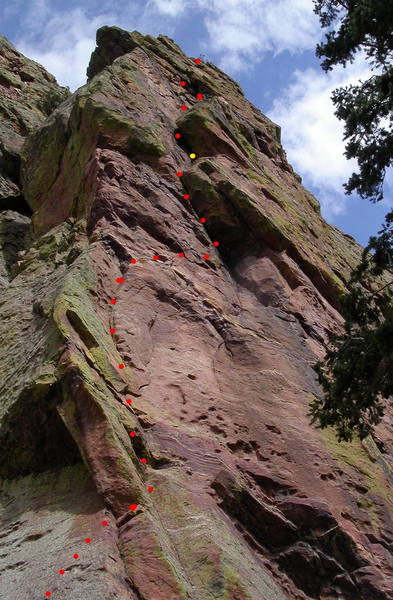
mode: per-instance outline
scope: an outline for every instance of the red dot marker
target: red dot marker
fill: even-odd
[[[65,573],[64,569],[60,569],[59,572],[59,574],[64,574]]]
[[[154,489],[154,487],[150,486],[148,488],[148,492],[152,492]]]
[[[138,261],[136,259],[132,259],[131,258],[130,263],[134,264]]]
[[[202,59],[198,58],[197,59],[196,58],[194,62],[197,63],[201,63],[201,60]]]
[[[180,84],[182,87],[186,86],[186,82],[185,81],[181,81]]]
[[[114,328],[110,328],[109,332],[112,334],[114,334],[116,331],[116,329]]]
[[[183,252],[179,252],[181,253],[178,253],[178,257],[182,257],[181,258],[185,257],[185,254]]]
[[[209,259],[209,255],[208,254],[204,254],[206,255],[203,255],[204,260],[205,259]]]
[[[141,458],[141,462],[144,463],[148,462],[147,461],[147,459],[145,458]]]
[[[125,281],[124,278],[120,277],[118,277],[117,279],[116,277],[116,282],[119,283],[123,283]]]
[[[126,366],[122,363],[121,362],[118,366],[119,369],[124,369],[124,366]]]
[[[112,304],[116,304],[117,300],[113,298],[113,300],[112,298],[109,302]]]
[[[126,399],[126,403],[131,404],[132,404],[132,399],[128,398]]]
[[[198,100],[202,100],[203,99],[203,95],[200,93],[199,92],[196,96],[197,101]]]
[[[90,538],[86,538],[85,541],[86,543],[90,543],[91,541],[91,539]]]
[[[51,592],[47,591],[46,593],[45,591],[45,596],[47,596],[47,597],[51,596]]]
[[[217,247],[218,245],[219,247],[219,242],[217,241],[215,241],[214,240],[213,245]]]
[[[206,218],[201,218],[200,221],[201,223],[205,223],[206,222]]]
[[[185,195],[184,193],[183,198],[187,200],[190,199],[190,195],[186,194]]]
[[[180,133],[176,133],[175,136],[176,139],[180,139],[181,138],[181,134]]]
[[[187,111],[187,106],[186,105],[182,105],[181,108],[181,110],[185,111],[186,109]]]
[[[129,510],[135,511],[137,509],[138,505],[136,504],[130,504],[129,508],[131,509]]]
[[[180,172],[180,171],[175,174],[179,177],[181,177],[183,174],[183,172]]]
[[[107,526],[108,525],[108,521],[105,520],[101,522],[102,527],[103,526]]]
[[[154,255],[153,260],[159,260],[159,256],[158,255]]]
[[[136,435],[136,433],[134,432],[129,432],[130,437],[135,437]]]
[[[73,556],[74,559],[78,559],[79,557],[79,556],[76,552]]]

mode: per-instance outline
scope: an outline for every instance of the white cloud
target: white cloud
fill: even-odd
[[[21,36],[13,41],[18,49],[44,66],[55,75],[59,83],[74,90],[86,82],[86,69],[95,44],[96,29],[104,25],[116,25],[128,30],[137,29],[143,33],[172,35],[176,27],[180,29],[183,17],[192,18],[195,32],[195,56],[203,49],[225,70],[234,73],[250,70],[269,52],[277,54],[285,50],[294,53],[313,48],[321,35],[319,23],[314,13],[312,0],[148,0],[119,0],[115,3],[111,0],[88,0],[83,7],[66,4],[64,9],[54,8],[54,0],[32,0],[23,14],[19,13]],[[328,74],[312,69],[294,71],[292,82],[274,102],[269,116],[282,127],[283,143],[290,161],[303,177],[305,185],[311,187],[320,199],[327,218],[344,211],[347,199],[341,186],[356,168],[354,161],[348,162],[343,155],[344,149],[342,125],[335,116],[330,96],[333,89],[365,77],[369,72],[365,60],[358,60],[345,70],[336,68]],[[390,171],[386,183],[393,179]],[[272,93],[266,89],[265,96]]]
[[[171,17],[178,17],[186,11],[188,2],[185,0],[152,0],[148,4],[148,9],[157,10],[162,14],[167,15]]]
[[[86,83],[86,71],[91,54],[95,47],[96,30],[103,25],[115,25],[127,30],[136,30],[157,35],[162,27],[167,34],[171,34],[173,27],[168,20],[175,11],[177,4],[180,8],[181,0],[172,0],[167,8],[168,19],[159,16],[158,12],[149,3],[120,0],[116,2],[103,2],[96,8],[96,1],[83,7],[71,8],[68,4],[64,10],[53,9],[53,0],[33,0],[25,14],[21,19],[20,27],[22,34],[14,42],[18,50],[41,64],[54,75],[60,84],[69,86],[72,91]],[[163,4],[165,0],[155,0]],[[90,17],[91,11],[96,16]]]
[[[312,0],[284,0],[276,1],[272,0],[266,10],[266,16],[268,35],[272,49],[277,53],[288,49],[291,53],[295,53],[308,49],[314,49],[316,43],[320,37],[320,26],[318,18],[313,11],[313,4]]]
[[[343,125],[334,114],[334,107],[331,97],[333,89],[351,84],[356,84],[358,80],[367,78],[371,72],[364,59],[360,58],[345,69],[338,68],[326,74],[319,70],[309,69],[302,71],[296,70],[293,75],[294,80],[274,102],[272,110],[267,115],[282,127],[282,141],[290,162],[303,178],[305,185],[316,191],[325,214],[328,218],[345,211],[347,200],[342,185],[357,168],[357,164],[355,160],[348,161],[344,156]]]
[[[320,28],[318,18],[313,12],[313,0],[151,0],[150,4],[163,14],[177,17],[185,12],[193,12],[204,26],[207,36],[202,43],[204,51],[218,60],[221,68],[235,73],[247,71],[269,51],[277,54],[285,50],[295,53],[314,47],[320,36]]]
[[[48,3],[44,0],[35,0],[33,9],[26,20],[26,25],[23,29],[23,35],[16,42],[16,47],[27,56],[43,65],[50,73],[54,74],[60,84],[67,85],[73,90],[86,82],[86,69],[92,52],[95,46],[95,35],[97,28],[114,20],[115,16],[109,13],[103,13],[93,19],[89,19],[84,9],[80,8],[69,9],[65,12],[59,12],[53,16]],[[37,39],[37,32],[40,32],[40,39]]]
[[[86,68],[95,45],[95,31],[101,26],[115,24],[127,30],[137,29],[143,33],[172,35],[176,27],[181,28],[182,19],[191,17],[198,33],[195,37],[195,55],[202,50],[223,69],[233,74],[249,70],[269,51],[276,53],[287,50],[293,53],[314,47],[320,31],[317,18],[314,14],[312,0],[150,0],[146,2],[142,0],[117,0],[116,4],[109,0],[88,0],[84,6],[74,6],[70,3],[63,8],[54,7],[54,0],[31,0],[25,13],[20,12],[19,26],[22,33],[14,42],[22,52],[42,64],[53,73],[61,84],[67,85],[73,90],[85,83]]]

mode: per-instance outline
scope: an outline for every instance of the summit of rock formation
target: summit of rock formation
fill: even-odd
[[[0,41],[1,152],[2,240],[0,319],[0,597],[34,598],[116,600],[389,600],[393,599],[392,446],[393,415],[389,406],[373,437],[338,444],[334,431],[317,429],[309,423],[309,402],[322,393],[312,366],[324,354],[329,334],[341,330],[340,300],[363,249],[353,238],[323,221],[319,204],[290,166],[280,140],[280,128],[250,103],[236,82],[210,62],[186,56],[173,40],[102,26],[87,71],[88,82],[70,96],[42,67],[20,55],[4,37]]]

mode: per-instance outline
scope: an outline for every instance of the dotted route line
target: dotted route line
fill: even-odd
[[[138,504],[132,503],[128,506],[130,511],[135,512],[138,508]],[[52,600],[55,600],[52,595],[51,591],[48,590],[44,592],[44,597],[52,597]],[[117,277],[115,281],[120,284],[125,282],[124,277]],[[117,298],[112,298],[107,301],[113,305],[117,304]],[[128,435],[132,438],[137,436],[137,432],[131,430]],[[103,519],[100,524],[104,527],[109,525],[109,521]],[[175,139],[179,140],[183,137],[178,131],[174,135]],[[195,97],[198,100],[203,100],[203,94],[197,93]],[[147,486],[147,491],[151,494],[154,490],[154,486]],[[125,403],[129,405],[133,403],[132,398],[126,398]],[[160,260],[160,255],[154,255],[151,260],[158,261]],[[184,251],[177,254],[179,258],[186,258]],[[64,568],[58,570],[59,575],[64,575],[66,572]],[[190,200],[190,195],[184,192],[183,199]],[[79,559],[79,554],[74,552],[73,557],[74,561]],[[125,368],[125,363],[119,363],[118,367],[120,370]],[[91,538],[85,538],[85,544],[91,544],[92,540]],[[133,258],[128,261],[132,264],[137,264],[137,259]],[[109,333],[112,334],[116,333],[116,329],[113,327],[109,329]],[[182,87],[186,87],[186,82],[182,80],[178,83]],[[196,153],[190,153],[189,156],[192,160],[196,158]],[[182,177],[183,173],[182,171],[177,171],[176,176],[180,178]],[[140,462],[146,464],[147,460],[145,457],[140,458]],[[202,60],[198,58],[193,61],[197,64],[201,64]],[[206,223],[207,219],[203,217],[198,220],[202,223]],[[209,260],[209,254],[204,254],[202,259]],[[188,107],[183,105],[179,108],[183,111],[186,111]],[[219,246],[219,242],[214,240],[213,244],[215,247]]]

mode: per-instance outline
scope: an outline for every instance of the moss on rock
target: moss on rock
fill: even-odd
[[[333,428],[327,428],[320,432],[327,448],[331,454],[340,464],[343,469],[350,473],[348,469],[354,469],[361,478],[364,486],[369,492],[380,496],[393,507],[393,503],[386,485],[386,475],[382,467],[370,458],[369,454],[362,446],[360,439],[356,438],[351,442],[338,442]]]
[[[143,42],[144,38],[138,31],[129,32],[115,26],[103,26],[96,31],[96,42],[97,46],[91,56],[89,64],[87,68],[87,75],[88,81],[103,70],[107,66],[111,65],[114,60],[122,55],[131,51]]]
[[[53,309],[53,318],[64,339],[71,340],[91,364],[100,374],[103,379],[120,391],[124,391],[125,385],[124,378],[130,380],[132,376],[129,368],[124,369],[121,378],[115,366],[123,361],[114,346],[112,339],[104,329],[102,321],[97,318],[97,313],[92,298],[92,292],[96,286],[96,275],[91,265],[87,254],[83,253],[74,262],[71,269],[64,278],[61,288],[58,292]]]
[[[132,156],[139,154],[147,154],[160,157],[166,154],[166,150],[160,137],[161,129],[158,123],[150,123],[143,127],[139,125],[131,119],[123,116],[115,110],[111,110],[109,106],[92,98],[88,98],[84,106],[84,112],[83,117],[88,130],[96,131],[103,142],[114,148],[121,150],[126,154]]]

